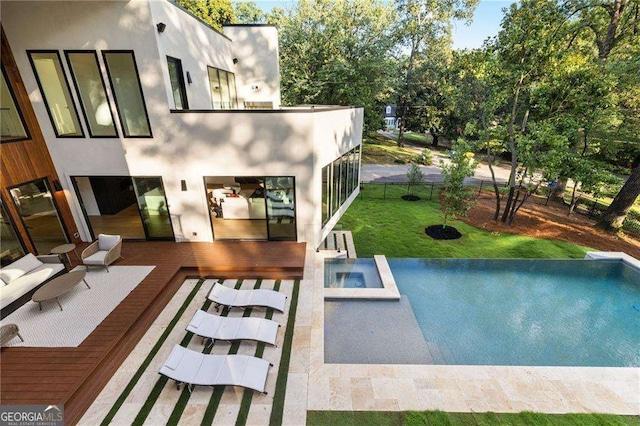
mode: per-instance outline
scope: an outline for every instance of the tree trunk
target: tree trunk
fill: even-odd
[[[439,147],[438,146],[439,138],[434,128],[430,128],[430,133],[432,137],[432,141],[431,146],[435,148]]]
[[[596,226],[607,230],[616,231],[620,230],[625,219],[630,209],[640,194],[640,165],[634,169],[629,177],[608,208],[600,221]]]

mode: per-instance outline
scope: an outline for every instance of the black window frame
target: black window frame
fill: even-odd
[[[119,133],[116,125],[116,121],[111,108],[112,105],[109,97],[96,50],[64,50],[64,53],[78,99],[89,135],[90,138],[119,138]],[[69,54],[78,54],[81,53],[93,53],[98,69],[102,85],[109,108],[109,110],[115,132],[114,136],[105,135],[103,136],[99,136],[93,135],[91,127],[80,90],[73,68]]]
[[[0,210],[7,215],[7,221],[12,229],[15,235],[17,240],[21,247],[25,255],[30,253],[26,245],[22,234],[20,233],[15,221],[10,212],[7,206],[8,206],[3,196],[0,194]],[[20,216],[21,221],[24,226],[24,222]],[[27,237],[31,238],[30,237],[27,231]],[[32,246],[35,248],[32,242]],[[7,188],[8,193],[9,188]]]
[[[57,138],[86,138],[85,134],[75,101],[73,97],[73,93],[69,85],[67,72],[64,68],[64,64],[61,58],[59,50],[26,50],[27,55],[35,78],[48,114],[52,127]],[[43,88],[34,63],[32,56],[33,53],[51,54],[55,53],[63,73],[64,78],[63,79],[68,91],[74,107],[76,118],[82,135],[60,135],[52,115],[45,92]]]
[[[4,64],[0,63],[0,67],[8,89],[10,95],[16,108],[16,110],[23,126],[26,136],[22,138],[11,139],[7,140],[0,140],[0,144],[18,142],[27,140],[31,140],[31,135],[24,116],[16,98],[15,93],[10,80],[8,77]]]
[[[209,82],[211,98],[212,102],[212,109],[217,110],[234,110],[238,108],[238,104],[237,89],[236,82],[235,73],[219,68],[207,64],[207,78]],[[216,101],[213,100],[213,89],[211,86],[210,70],[215,70],[220,88],[220,108],[215,108]],[[229,103],[228,101],[229,108],[223,108],[224,103],[222,95],[222,87],[220,76],[221,71],[227,74],[227,90],[229,93]],[[229,75],[233,75],[233,92],[235,95],[233,99],[231,97],[231,87],[230,82]]]
[[[181,61],[179,58],[172,57],[167,55],[167,67],[169,74],[169,80],[174,101],[174,109],[179,110],[189,110],[189,106],[183,69]],[[171,78],[171,69],[169,65],[170,63],[174,64],[176,68],[179,87],[178,87],[182,101],[182,107],[178,109],[175,99],[174,89],[173,85],[173,81]]]
[[[114,49],[110,50],[102,50],[101,52],[107,75],[111,89],[113,95],[119,122],[121,126],[122,134],[124,138],[143,139],[153,138],[153,133],[149,118],[148,110],[141,82],[134,50],[119,50]],[[108,53],[129,53],[131,56],[133,65],[136,75],[136,77],[141,96],[142,102],[144,109],[146,120],[149,131],[149,135],[138,135],[132,136],[126,134],[126,128],[118,101],[117,94],[115,90],[107,58]]]

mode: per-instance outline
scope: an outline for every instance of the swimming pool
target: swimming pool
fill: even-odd
[[[434,363],[470,365],[590,366],[640,367],[640,272],[618,261],[562,260],[388,259],[390,266],[401,294],[408,297],[419,326],[432,353]]]
[[[325,288],[384,288],[373,258],[360,258],[358,259],[325,259]]]

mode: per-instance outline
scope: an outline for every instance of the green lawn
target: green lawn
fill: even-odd
[[[409,149],[398,147],[396,141],[388,139],[374,132],[370,132],[363,140],[362,162],[365,164],[404,164],[410,162],[416,157],[416,153]]]
[[[622,416],[595,414],[579,414],[557,415],[524,412],[520,413],[449,413],[438,411],[412,412],[340,412],[308,411],[307,416],[307,426],[356,426],[365,425],[388,426],[398,426],[402,425],[415,426],[422,425],[441,426],[476,425],[486,426],[492,425],[505,425],[581,426],[593,426],[616,425],[625,426],[640,425],[640,418],[636,416]]]
[[[406,186],[387,186],[386,200],[379,199],[372,191],[382,191],[382,186],[368,185],[349,208],[339,223],[343,230],[350,230],[353,234],[358,257],[371,257],[376,254],[383,254],[390,258],[403,257],[428,258],[582,258],[590,248],[557,241],[539,239],[508,234],[494,234],[478,229],[459,221],[454,221],[449,224],[455,226],[464,236],[457,240],[441,241],[433,240],[424,233],[424,227],[443,223],[443,216],[437,201],[422,200],[414,202],[401,200],[400,196],[406,193]],[[422,194],[424,198],[428,198],[428,194]]]

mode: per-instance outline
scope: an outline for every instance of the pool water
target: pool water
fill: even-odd
[[[564,260],[401,259],[388,259],[390,266],[401,294],[407,296],[428,347],[434,351],[433,358],[444,364],[479,365],[585,366],[640,367],[640,272],[618,261]]]
[[[356,259],[325,259],[325,288],[383,288],[382,282],[377,270],[374,259],[370,258],[360,258]]]

